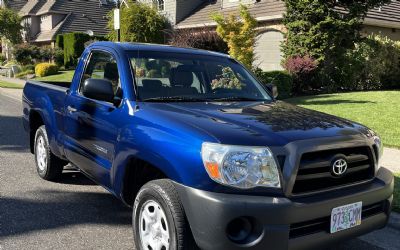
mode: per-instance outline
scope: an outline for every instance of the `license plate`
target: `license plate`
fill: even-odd
[[[356,202],[358,203],[354,203],[338,207],[332,209],[331,215],[330,232],[334,233],[347,229],[357,226],[361,224],[362,202]]]

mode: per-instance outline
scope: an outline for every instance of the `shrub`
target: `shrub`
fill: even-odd
[[[58,73],[58,69],[57,65],[49,63],[40,63],[36,65],[35,70],[35,75],[39,77],[42,77],[56,74]]]
[[[284,0],[286,6],[286,10],[283,21],[287,30],[285,37],[285,41],[282,45],[285,59],[292,58],[296,56],[304,56],[308,55],[317,60],[319,64],[318,73],[322,87],[326,87],[330,89],[341,87],[346,77],[344,74],[348,68],[346,54],[350,50],[354,48],[354,44],[360,41],[361,37],[360,32],[363,26],[362,23],[368,11],[373,8],[378,7],[390,2],[390,0],[370,0],[358,1],[338,0],[332,1],[310,0]]]
[[[121,10],[121,41],[130,42],[163,43],[164,43],[164,31],[168,28],[169,24],[166,17],[158,12],[157,9],[139,1],[128,0],[129,9],[126,5],[122,5]],[[114,29],[113,19],[113,10],[108,15],[109,19],[108,26],[110,32],[107,37],[112,41],[117,41],[117,33]]]
[[[54,50],[53,55],[54,63],[59,67],[63,66],[64,64],[64,51],[61,49],[58,48]]]
[[[49,46],[43,46],[39,47],[39,55],[37,55],[36,59],[38,59],[40,61],[47,61],[47,62],[52,60],[53,58],[54,53],[54,49]]]
[[[1,54],[0,55],[0,65],[1,65],[7,60],[5,56]]]
[[[62,49],[64,48],[64,42],[63,37],[64,39],[63,34],[58,34],[56,37],[56,42],[55,44],[57,48]]]
[[[35,70],[35,66],[31,64],[27,64],[29,65],[22,66],[22,71],[26,71],[30,70],[34,71]]]
[[[299,94],[303,92],[312,88],[311,79],[313,74],[317,68],[318,62],[310,56],[306,55],[307,56],[296,56],[290,57],[285,60],[283,64],[284,68],[293,76],[293,89],[292,89],[295,94]]]
[[[66,68],[71,67],[75,67],[77,64],[78,59],[81,55],[83,52],[85,48],[84,43],[90,40],[90,36],[88,34],[82,33],[67,33],[63,35],[64,47],[64,65]]]
[[[34,60],[39,58],[40,56],[40,51],[38,47],[33,45],[25,44],[21,44],[14,46],[13,52],[12,52],[15,59],[20,65],[32,64]]]
[[[215,31],[205,27],[198,29],[192,29],[174,30],[170,33],[168,44],[175,46],[202,49],[220,52],[223,53],[228,53],[228,48],[226,43],[218,35]]]
[[[362,41],[356,44],[355,48],[347,53],[347,61],[348,67],[343,69],[343,73],[344,77],[343,82],[346,89],[353,90],[361,90],[386,89],[400,88],[400,42],[396,42],[385,37],[372,35],[366,38]]]
[[[277,97],[280,99],[284,99],[288,98],[292,96],[293,80],[292,75],[286,71],[269,71],[267,72],[260,69],[256,69],[255,73],[259,80],[264,84],[272,83],[276,85],[278,89],[279,96]]]
[[[248,9],[245,5],[240,4],[239,17],[238,17],[233,14],[229,15],[226,19],[222,14],[213,14],[212,18],[217,24],[216,33],[227,43],[229,50],[229,54],[250,69],[254,66],[252,64],[254,61],[254,47],[256,35],[256,31],[257,23],[256,19],[251,15]]]

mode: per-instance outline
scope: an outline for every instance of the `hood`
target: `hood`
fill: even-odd
[[[193,130],[206,134],[214,140],[224,144],[247,145],[260,145],[281,146],[296,140],[302,140],[316,138],[364,134],[368,134],[368,129],[363,126],[341,118],[319,112],[306,109],[283,102],[279,101],[270,103],[260,102],[254,102],[186,103],[143,103],[142,108],[148,110],[145,112],[153,112],[166,117],[175,122],[189,126]]]

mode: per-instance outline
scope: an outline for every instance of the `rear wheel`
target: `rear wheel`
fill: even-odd
[[[37,171],[39,176],[43,179],[48,180],[54,180],[61,177],[62,172],[63,168],[67,163],[56,156],[52,153],[51,153],[50,149],[46,130],[44,124],[37,129],[35,136],[34,152]]]
[[[189,226],[186,219],[184,211],[173,183],[170,180],[164,179],[149,182],[142,187],[137,196],[134,203],[133,214],[132,218],[133,222],[135,249],[142,250],[168,250],[195,249],[197,248],[192,237]]]

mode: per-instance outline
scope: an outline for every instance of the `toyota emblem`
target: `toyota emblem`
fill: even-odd
[[[347,170],[347,163],[345,159],[341,158],[340,158],[336,160],[335,160],[332,165],[332,171],[333,175],[338,177],[343,175]]]

